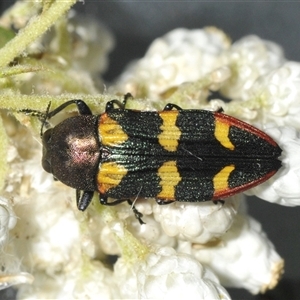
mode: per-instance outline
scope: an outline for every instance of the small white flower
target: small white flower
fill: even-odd
[[[90,261],[82,256],[83,260],[78,262],[78,263],[74,268],[66,270],[62,273],[58,272],[50,277],[47,273],[36,270],[35,274],[35,280],[33,285],[23,285],[18,288],[18,299],[97,299],[116,299],[120,298],[116,284],[114,284],[113,272],[105,267],[100,263],[96,261]]]
[[[70,35],[73,40],[72,59],[71,63],[72,63],[75,69],[89,72],[93,74],[102,73],[107,69],[108,63],[108,54],[113,49],[115,42],[111,32],[105,26],[89,16],[78,15],[73,9],[70,13],[70,19],[67,27]],[[55,43],[51,44],[52,48],[55,48]]]
[[[75,282],[74,290],[70,290],[72,293],[72,298],[77,299],[116,299],[120,297],[118,286],[114,281],[114,276],[113,271],[105,267],[97,261],[90,261],[79,272]],[[61,299],[66,299],[62,289]]]
[[[163,248],[154,253],[150,254],[146,261],[140,264],[137,274],[138,280],[138,293],[140,299],[149,299],[153,298],[158,299],[182,299],[186,297],[189,299],[228,299],[230,298],[226,291],[220,286],[216,277],[197,262],[192,256],[176,253],[174,249],[170,248]]]
[[[300,87],[299,83],[300,79],[300,63],[296,62],[287,62],[279,68],[261,77],[256,81],[251,89],[251,96],[261,103],[262,107],[258,106],[256,109],[258,110],[258,114],[264,123],[274,123],[280,126],[292,126],[299,130],[300,128],[300,120],[299,116],[300,110]]]
[[[159,205],[153,200],[140,200],[136,202],[135,206],[143,215],[142,219],[146,224],[141,226],[130,208],[127,204],[115,206],[115,209],[122,220],[126,220],[128,230],[137,238],[147,244],[175,247],[177,239],[191,241],[197,243],[205,243],[221,236],[230,228],[239,207],[239,203],[243,196],[241,195],[228,198],[223,204],[220,202],[216,204],[210,201],[205,202],[189,203],[175,202],[168,205]],[[98,225],[99,239],[102,250],[107,254],[113,255],[120,254],[120,250],[115,241],[114,235],[109,225],[102,227]],[[151,205],[151,209],[147,206]]]
[[[146,224],[142,227],[136,219],[134,221],[134,216],[130,217],[133,219],[129,220],[128,230],[134,234],[137,238],[144,242],[148,244],[154,245],[167,246],[174,247],[177,241],[176,237],[170,236],[166,234],[161,225],[161,223],[157,222],[154,215],[152,215],[143,217],[143,220]],[[153,205],[158,205],[156,203]]]
[[[270,179],[264,183],[253,188],[247,191],[248,196],[253,194],[262,199],[272,202],[287,206],[293,206],[300,205],[300,155],[299,157],[300,149],[300,132],[293,128],[281,127],[267,129],[266,132],[276,139],[283,150],[282,155],[282,168]]]
[[[116,282],[119,282],[123,298],[140,299],[184,299],[185,297],[189,299],[230,299],[229,295],[223,287],[219,285],[218,279],[211,272],[206,269],[190,255],[177,253],[173,248],[165,247],[151,253],[142,261],[133,266],[126,265],[120,258],[115,267]]]
[[[223,204],[219,203],[215,204],[210,201],[206,202],[188,203],[177,202],[167,205],[161,205],[153,204],[153,210],[156,221],[161,223],[162,228],[167,235],[176,237],[182,240],[186,240],[197,243],[205,243],[224,234],[231,226],[238,209],[240,198],[241,200],[242,194],[228,198]]]
[[[45,270],[49,273],[54,273],[58,270],[63,268],[67,265],[76,263],[76,257],[79,253],[79,224],[75,217],[73,212],[68,206],[65,200],[66,193],[44,194],[40,194],[39,201],[34,202],[32,200],[29,205],[25,205],[19,204],[14,207],[19,219],[18,223],[11,233],[15,238],[13,242],[16,254],[22,259],[23,264],[27,266],[29,270],[34,267]]]
[[[133,211],[132,211],[130,206],[126,203],[119,205],[114,208],[118,215],[119,219],[126,220],[126,228],[137,238],[141,241],[151,245],[162,246],[170,246],[172,247],[176,245],[176,237],[172,237],[167,235],[162,228],[160,223],[156,221],[152,212],[152,207],[157,206],[156,202],[152,199],[143,200],[139,199],[135,204],[136,209],[143,214],[142,220],[145,224],[141,226],[141,225],[134,215]],[[106,225],[102,228],[98,226],[99,236],[99,241],[102,249],[106,254],[113,255],[121,255],[120,250],[115,240],[114,231],[113,233],[110,225]]]
[[[12,242],[10,239],[10,232],[15,226],[17,222],[17,217],[13,209],[11,201],[1,196],[0,197],[0,254],[0,264],[1,268],[0,273],[0,290],[11,286],[25,283],[30,284],[33,282],[33,276],[26,272],[21,272],[20,261],[11,251],[13,247]]]
[[[285,60],[281,47],[274,43],[269,41],[263,40],[256,36],[251,35],[243,38],[234,43],[228,51],[226,56],[224,56],[224,64],[231,66],[234,76],[228,81],[226,85],[222,87],[222,92],[230,98],[237,98],[241,100],[248,100],[249,98],[251,88],[254,82],[261,76],[281,66]]]
[[[219,243],[213,247],[194,244],[191,249],[191,253],[203,264],[211,269],[218,277],[223,285],[229,287],[244,288],[255,294],[274,288],[277,284],[283,272],[283,267],[284,263],[282,258],[276,252],[272,243],[268,240],[259,223],[251,217],[242,215],[237,215],[234,224],[227,233],[223,235]]]
[[[3,197],[0,196],[0,247],[4,245],[8,241],[9,237],[9,230],[11,230],[16,225],[17,219],[17,218],[12,207],[12,202],[7,199]]]
[[[122,74],[115,88],[118,92],[122,91],[124,93],[130,92],[135,95],[140,91],[147,92],[143,95],[153,99],[158,98],[159,94],[172,87],[177,86],[185,82],[197,80],[222,65],[219,57],[223,51],[228,49],[230,45],[230,41],[226,35],[220,30],[208,27],[204,29],[191,30],[185,29],[175,29],[164,36],[155,40],[150,46],[144,57],[136,62],[131,64],[125,73]]]

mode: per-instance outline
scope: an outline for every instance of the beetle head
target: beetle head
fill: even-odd
[[[47,130],[42,136],[43,146],[43,152],[42,165],[45,171],[53,174],[55,178],[56,178],[65,184],[78,190],[93,191],[97,189],[95,183],[100,157],[100,148],[97,130],[97,117],[92,115],[85,115],[68,118],[53,128]]]

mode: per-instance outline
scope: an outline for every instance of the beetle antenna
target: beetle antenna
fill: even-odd
[[[51,105],[51,101],[50,101],[47,107],[45,114],[43,115],[42,124],[40,134],[41,139],[42,139],[43,133],[44,128],[47,122],[47,119],[50,119],[48,118]]]

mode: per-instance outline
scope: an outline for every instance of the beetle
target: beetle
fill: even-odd
[[[225,114],[221,110],[217,111],[182,109],[174,104],[167,104],[162,111],[143,111],[126,109],[126,101],[132,95],[126,94],[123,104],[117,100],[107,102],[105,112],[99,115],[93,115],[87,104],[81,100],[69,100],[52,111],[46,113],[45,122],[70,105],[76,104],[79,115],[68,118],[42,133],[43,151],[42,165],[45,171],[54,175],[55,178],[76,190],[77,205],[79,210],[84,211],[89,205],[95,192],[99,193],[100,203],[106,205],[114,205],[138,197],[154,197],[159,205],[177,201],[188,202],[217,201],[249,189],[265,181],[275,174],[281,166],[280,155],[282,150],[272,138],[262,131],[240,120]],[[134,213],[142,224],[141,214],[133,207]],[[117,199],[108,203],[108,197]]]

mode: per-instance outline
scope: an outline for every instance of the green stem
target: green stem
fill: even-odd
[[[6,66],[16,57],[22,53],[28,45],[29,45],[33,42],[50,28],[57,20],[59,18],[71,8],[71,6],[75,4],[77,0],[68,0],[60,1],[62,0],[57,0],[46,10],[43,11],[40,16],[37,16],[31,19],[27,26],[19,32],[17,36],[8,42],[0,51],[0,68]]]
[[[106,102],[117,97],[107,94],[103,95],[71,94],[63,94],[58,96],[54,95],[28,95],[8,94],[0,94],[0,109],[5,109],[16,112],[26,109],[41,111],[45,111],[50,101],[51,103],[51,109],[52,109],[71,99],[81,99],[85,101],[91,108],[95,113],[99,113],[104,111]],[[76,106],[74,106],[72,110],[76,110]]]

